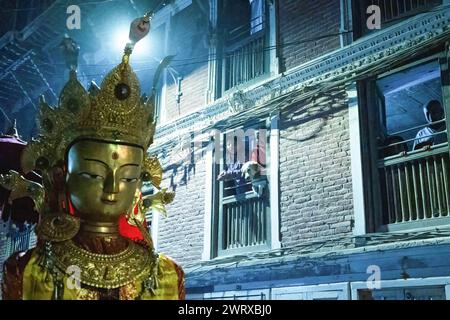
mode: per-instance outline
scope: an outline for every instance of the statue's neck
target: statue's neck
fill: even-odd
[[[98,222],[81,219],[80,231],[86,234],[90,234],[107,237],[112,236],[119,235],[118,222]]]
[[[126,249],[129,243],[126,239],[119,234],[118,223],[116,222],[103,222],[81,221],[80,230],[73,240],[76,244],[84,249],[94,253],[105,254],[116,254]]]

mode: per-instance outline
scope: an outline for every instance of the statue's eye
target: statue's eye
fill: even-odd
[[[88,173],[87,172],[83,172],[79,174],[80,176],[91,179],[100,180],[100,181],[104,180],[104,177],[100,175]]]
[[[139,179],[136,178],[122,178],[121,180],[124,182],[130,183],[135,182]]]

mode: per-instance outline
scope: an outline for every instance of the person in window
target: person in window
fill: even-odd
[[[224,169],[218,176],[216,180],[226,182],[233,181],[233,186],[235,190],[236,195],[242,194],[246,192],[246,184],[245,179],[242,174],[243,163],[238,159],[236,150],[234,147],[234,140],[227,140],[226,145],[226,153]]]
[[[253,190],[259,194],[263,192],[263,189],[254,185],[260,185],[264,181],[265,182],[264,172],[266,155],[265,152],[265,146],[259,143],[252,149],[249,161],[242,163],[238,158],[232,141],[227,141],[226,152],[226,161],[225,165],[226,169],[219,174],[217,180],[220,181],[233,181],[236,195],[242,194],[249,190],[249,181],[253,182],[252,183]]]
[[[266,162],[265,144],[258,142],[253,148],[251,152],[249,161],[245,162],[242,168],[242,172],[245,178],[252,181],[260,178],[264,175],[264,171]],[[259,135],[255,138],[259,141]]]
[[[267,184],[266,171],[265,173],[266,160],[266,156],[265,145],[259,143],[252,149],[250,160],[245,163],[242,168],[242,173],[246,181],[251,181],[252,186],[252,190],[260,196],[263,196],[265,192]]]
[[[444,119],[445,115],[444,110],[440,102],[436,100],[431,100],[423,109],[426,120],[429,124],[429,125],[420,130],[416,135],[414,142],[413,150],[418,150],[424,148],[429,148],[433,145],[442,143],[446,141],[446,135],[437,133],[445,131],[445,121],[435,123]]]
[[[407,145],[403,137],[396,135],[394,136],[389,136],[384,140],[384,144],[380,150],[380,157],[383,158],[401,154],[401,155],[405,155],[407,151]]]

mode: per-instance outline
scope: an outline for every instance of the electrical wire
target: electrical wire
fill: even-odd
[[[258,53],[281,49],[297,45],[318,41],[329,38],[353,33],[352,29],[347,31],[320,35],[315,37],[282,43],[276,45],[268,46],[249,52],[243,52],[232,55],[235,57],[239,57],[250,56]],[[223,56],[217,54],[215,55],[204,55],[180,59],[173,59],[173,61],[179,62],[188,61],[192,61],[178,64],[173,64],[172,67],[176,68],[196,65],[215,61],[219,61],[230,56],[232,54]],[[79,67],[103,67],[101,66],[107,67],[114,66],[118,63],[96,64],[80,64]],[[154,66],[150,67],[146,67],[133,70],[136,72],[150,71],[154,71],[158,68]],[[449,4],[420,13],[421,14],[428,12],[434,12],[447,9],[450,5]],[[143,64],[151,62],[155,63],[155,58],[150,59],[143,59],[133,62],[136,64]],[[44,62],[35,65],[40,66],[46,66],[65,65],[65,63],[48,63]],[[104,0],[106,1],[101,1],[86,3],[87,4],[101,3],[115,1],[120,1],[118,0]],[[86,76],[92,77],[103,76],[105,73],[100,73],[96,74],[90,74]],[[406,16],[408,18],[418,15],[417,13]],[[167,1],[161,1],[159,5],[161,7],[161,3],[165,3]],[[60,76],[60,78],[64,78],[64,76]],[[53,76],[58,78],[58,75]]]

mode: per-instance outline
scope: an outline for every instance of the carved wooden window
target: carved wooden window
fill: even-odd
[[[269,183],[267,178],[269,162],[269,130],[265,122],[258,124],[238,128],[216,136],[215,161],[213,175],[215,181],[214,188],[214,204],[213,227],[214,233],[213,256],[222,256],[254,251],[264,250],[270,248],[270,204]]]
[[[240,84],[242,84],[268,73],[269,69],[269,61],[268,38],[269,34],[268,17],[268,12],[266,0],[223,0],[219,2],[220,6],[219,17],[219,25],[224,35],[222,43],[222,78],[221,76],[222,91],[226,91]]]
[[[366,205],[369,213],[367,217],[369,231],[394,231],[439,225],[450,224],[450,169],[448,139],[448,116],[450,112],[450,94],[447,56],[439,54],[367,81],[360,87],[361,107],[363,143],[362,147],[364,164],[369,162],[372,166],[364,166]]]

